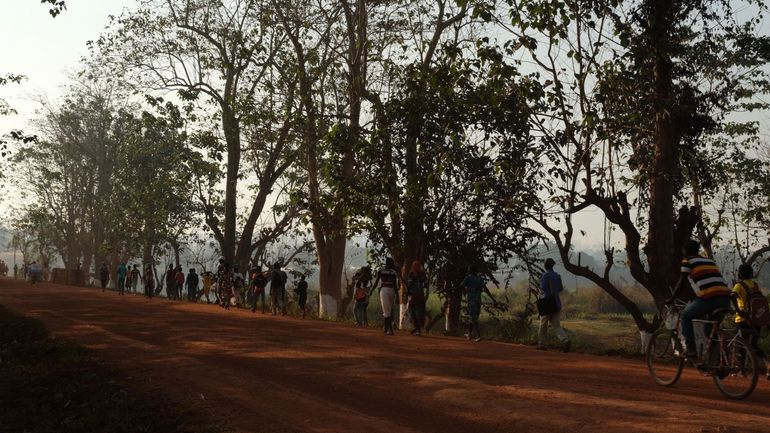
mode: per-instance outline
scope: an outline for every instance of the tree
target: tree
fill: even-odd
[[[547,152],[545,193],[550,198],[530,215],[549,233],[556,243],[566,270],[595,282],[631,313],[640,329],[649,331],[655,326],[644,317],[638,307],[609,280],[609,272],[615,261],[615,248],[609,240],[612,230],[604,235],[607,263],[603,273],[575,263],[570,254],[578,230],[574,217],[590,207],[600,210],[610,227],[623,233],[626,261],[635,279],[650,293],[660,307],[678,276],[677,262],[681,248],[699,222],[700,211],[693,206],[692,191],[697,188],[704,199],[709,196],[713,178],[701,161],[720,155],[710,152],[716,139],[737,141],[752,131],[728,120],[728,115],[736,110],[761,108],[753,96],[766,91],[766,75],[759,67],[767,58],[767,39],[754,34],[760,19],[753,16],[744,21],[727,0],[662,1],[658,0],[584,2],[543,0],[523,3],[508,1],[511,20],[497,20],[514,37],[498,49],[499,57],[518,55],[536,68],[523,79],[541,84],[533,104],[535,108],[531,121]],[[764,3],[756,2],[753,6],[764,12]]]
[[[208,227],[215,237],[226,260],[246,267],[255,251],[288,230],[295,215],[293,207],[279,206],[269,210],[266,205],[278,182],[294,162],[293,136],[290,128],[294,119],[293,103],[294,81],[284,79],[278,53],[282,45],[281,34],[276,32],[263,1],[233,0],[218,2],[203,0],[143,0],[138,11],[116,18],[112,32],[101,37],[94,45],[102,59],[130,79],[140,92],[173,90],[184,100],[210,104],[217,110],[213,116],[199,116],[202,140],[197,143],[210,146],[204,149],[213,160],[222,163],[224,174],[224,200],[220,200],[218,190],[208,177],[199,182],[198,199]],[[238,188],[246,177],[255,178],[255,186],[243,224],[238,228]],[[255,228],[264,211],[278,213],[274,230],[261,231],[255,240]]]

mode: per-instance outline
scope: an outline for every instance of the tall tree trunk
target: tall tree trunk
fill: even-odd
[[[236,237],[237,199],[237,189],[239,169],[241,155],[240,128],[238,120],[229,108],[224,108],[222,115],[223,130],[225,135],[227,150],[227,166],[225,192],[225,218],[223,238],[225,242],[221,245],[222,253],[226,262],[233,264],[235,259]]]
[[[677,144],[678,140],[672,86],[672,62],[670,58],[669,40],[674,6],[670,0],[650,0],[651,11],[649,27],[653,64],[653,78],[655,86],[655,137],[652,162],[649,171],[649,197],[650,203],[648,244],[645,251],[649,265],[653,296],[658,300],[670,296],[669,288],[675,284],[677,278],[678,260],[682,252],[676,251],[674,239],[674,211],[675,177],[678,171]]]

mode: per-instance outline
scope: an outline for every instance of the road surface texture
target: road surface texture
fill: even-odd
[[[493,342],[471,343],[462,339],[439,336],[414,337],[405,332],[389,337],[375,330],[354,328],[346,324],[253,314],[249,311],[225,311],[215,306],[103,293],[98,290],[47,284],[34,285],[0,278],[0,304],[40,320],[56,335],[67,337],[94,350],[97,356],[132,374],[140,374],[178,400],[192,403],[220,418],[239,432],[425,433],[544,432],[770,432],[770,384],[763,378],[749,401],[730,401],[723,398],[709,378],[701,377],[689,366],[676,388],[669,389],[654,385],[642,361],[550,351],[542,352],[526,346]]]

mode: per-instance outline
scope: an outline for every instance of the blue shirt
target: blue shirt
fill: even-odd
[[[462,284],[466,289],[469,302],[480,302],[484,286],[484,282],[482,278],[475,274],[468,274],[464,279]]]
[[[558,306],[561,307],[561,304],[559,295],[564,289],[560,275],[552,269],[550,269],[543,274],[540,281],[540,291],[539,298],[542,299],[548,296],[554,296]]]

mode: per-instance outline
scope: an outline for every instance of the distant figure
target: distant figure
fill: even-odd
[[[554,259],[548,258],[544,264],[546,270],[542,276],[540,282],[539,299],[542,300],[552,297],[555,304],[555,312],[547,314],[540,315],[540,323],[538,335],[538,344],[537,349],[542,350],[546,350],[545,341],[549,322],[551,324],[558,338],[563,345],[562,350],[567,353],[570,349],[571,343],[560,323],[560,314],[562,307],[560,298],[560,294],[564,289],[560,275],[553,270],[555,263]]]
[[[368,305],[368,295],[365,286],[365,282],[359,279],[356,283],[356,288],[354,292],[354,299],[355,303],[354,308],[354,315],[356,322],[356,326],[367,326],[366,310]]]
[[[213,282],[213,276],[211,272],[205,271],[202,275],[202,283],[203,287],[202,296],[205,296],[208,305],[210,303],[209,293],[212,291],[211,290]]]
[[[252,292],[252,314],[256,311],[257,302],[261,300],[261,310],[264,315],[266,312],[266,303],[265,290],[267,283],[267,279],[259,266],[255,267],[251,272],[249,287]]]
[[[116,271],[117,281],[117,289],[119,294],[123,296],[125,289],[125,279],[127,274],[127,270],[126,266],[124,262],[120,262],[118,266]]]
[[[285,296],[285,286],[288,278],[286,273],[281,270],[281,263],[276,262],[273,269],[270,274],[270,282],[271,286],[270,290],[271,296],[271,306],[273,315],[276,315],[280,309],[282,315],[286,315]]]
[[[305,281],[305,277],[304,275],[300,277],[300,280],[293,292],[298,296],[298,306],[301,310],[303,320],[306,316],[306,306],[308,286],[307,282]]]
[[[229,309],[233,290],[233,274],[228,263],[224,262],[222,266],[222,270],[220,273],[217,284],[218,286],[219,299],[223,308]]]
[[[130,272],[130,276],[131,290],[133,293],[137,293],[137,289],[138,283],[141,278],[141,273],[139,269],[137,264],[134,264]]]
[[[466,337],[468,340],[472,339],[477,342],[481,340],[481,334],[479,324],[479,318],[481,310],[482,298],[482,294],[486,293],[491,296],[482,277],[478,275],[478,268],[474,265],[470,265],[468,271],[461,285],[465,290],[466,294],[469,319],[468,331]]]
[[[199,283],[199,278],[194,268],[190,268],[185,283],[187,291],[187,295],[188,301],[193,302],[197,301],[197,295]]]
[[[126,292],[130,293],[131,289],[131,264],[127,262],[126,267],[126,274],[124,288],[124,293]]]
[[[168,269],[165,275],[166,290],[168,299],[175,299],[176,287],[176,271],[173,264],[169,264]]]
[[[385,267],[379,270],[375,281],[369,294],[370,295],[380,283],[379,292],[383,318],[383,330],[386,335],[393,335],[393,321],[392,314],[393,312],[394,298],[396,294],[396,289],[400,278],[398,273],[395,269],[395,265],[394,261],[391,257],[387,257]]]
[[[13,273],[14,279],[17,279],[18,277],[18,273],[19,269],[18,264],[14,264]]]
[[[421,336],[421,331],[424,325],[426,310],[426,293],[428,286],[426,277],[421,261],[413,261],[407,280],[406,289],[405,289],[409,314],[413,325],[412,334],[417,336]]]
[[[175,272],[175,276],[176,300],[182,300],[183,296],[183,292],[185,284],[185,276],[182,267],[178,266]]]
[[[102,292],[104,292],[106,288],[107,284],[109,280],[109,269],[106,263],[107,262],[103,262],[100,268],[99,274],[100,276],[100,281]]]
[[[144,276],[143,278],[145,295],[150,299],[152,298],[154,293],[155,287],[155,279],[153,273],[152,266],[149,264],[147,264],[144,269]]]
[[[244,302],[243,296],[243,292],[245,287],[245,280],[243,274],[240,272],[239,265],[235,264],[233,268],[233,293],[232,295],[235,300],[237,305],[242,305]]]

